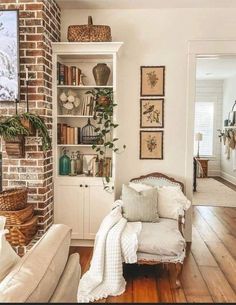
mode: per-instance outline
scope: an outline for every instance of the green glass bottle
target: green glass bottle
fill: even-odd
[[[65,146],[62,150],[63,154],[60,158],[59,163],[59,174],[62,175],[69,175],[71,170],[71,164],[69,156],[68,157],[66,153],[66,149]]]

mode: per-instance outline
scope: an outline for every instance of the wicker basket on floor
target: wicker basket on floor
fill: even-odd
[[[20,210],[25,209],[27,205],[27,201],[28,189],[25,187],[22,187],[18,188],[14,188],[7,190],[4,191],[0,193],[0,210],[5,211],[16,211]]]
[[[25,223],[21,225],[7,226],[6,227],[9,231],[10,232],[6,234],[6,238],[8,241],[12,246],[26,246],[32,240],[34,236],[37,232],[37,226],[38,220],[37,216],[36,216],[32,218],[32,219]]]
[[[33,217],[34,212],[34,208],[32,204],[29,204],[26,208],[18,211],[0,211],[0,216],[2,216],[6,217],[6,225],[10,226],[11,225],[19,225],[23,224],[28,221]]]

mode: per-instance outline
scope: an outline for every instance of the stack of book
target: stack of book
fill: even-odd
[[[84,95],[81,101],[81,103],[78,110],[78,115],[91,116],[94,114],[95,102],[95,100],[93,96],[89,95]]]
[[[76,145],[81,143],[80,127],[72,127],[66,124],[58,123],[57,126],[57,144],[69,144]]]
[[[101,159],[95,162],[95,166],[94,173],[95,171],[95,176],[102,177],[111,177],[112,175],[112,166],[111,157],[106,157],[103,159]]]
[[[58,85],[62,85],[75,86],[80,85],[81,71],[78,67],[74,66],[68,66],[64,64],[57,62],[57,83]]]

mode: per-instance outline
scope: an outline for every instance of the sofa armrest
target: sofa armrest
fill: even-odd
[[[77,295],[78,287],[81,275],[81,270],[79,254],[78,253],[74,253],[69,257],[68,261],[64,270],[57,286],[50,301],[50,303],[77,303]]]

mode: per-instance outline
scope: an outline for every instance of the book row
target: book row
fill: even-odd
[[[66,124],[58,123],[57,126],[57,144],[71,144],[75,145],[80,144],[82,143],[81,134],[81,128],[79,127],[72,127]]]
[[[81,69],[75,66],[68,66],[64,64],[57,62],[57,84],[60,85],[64,85],[75,86],[80,85],[81,81]]]

